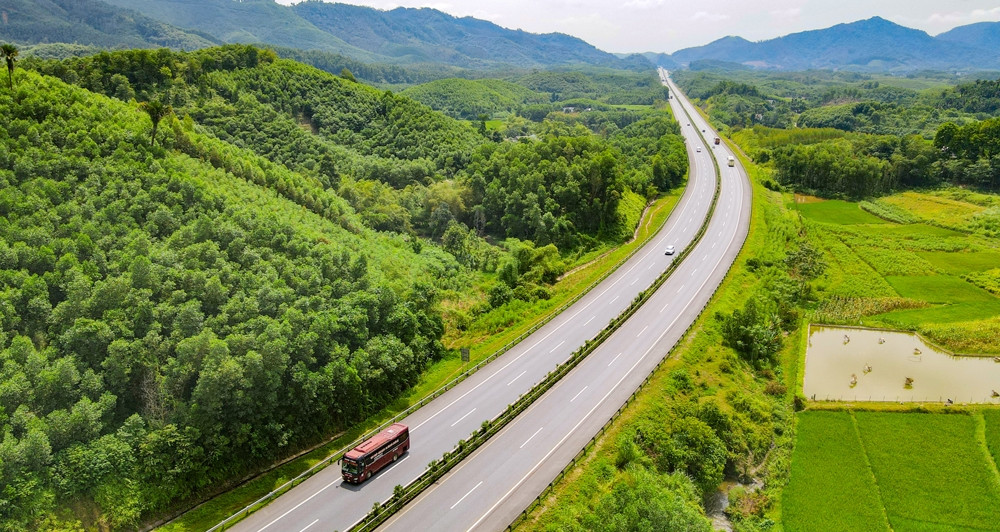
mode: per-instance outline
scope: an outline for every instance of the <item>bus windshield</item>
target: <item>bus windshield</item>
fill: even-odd
[[[342,470],[354,474],[360,474],[362,469],[359,464],[353,461],[346,459],[342,459],[341,466],[342,464]]]

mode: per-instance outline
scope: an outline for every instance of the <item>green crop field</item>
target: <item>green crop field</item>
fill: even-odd
[[[917,253],[943,273],[958,274],[977,271],[983,271],[995,268],[1000,264],[1000,252],[991,251],[981,252],[950,252],[930,251]]]
[[[961,228],[966,227],[971,218],[985,210],[985,207],[968,202],[936,195],[917,192],[905,192],[882,199],[887,203],[901,208],[915,214],[918,218],[949,227]]]
[[[889,530],[874,478],[863,458],[864,451],[858,438],[850,413],[817,411],[799,413],[797,439],[791,462],[791,475],[789,483],[782,495],[784,529],[789,532],[818,530],[839,531]]]
[[[886,279],[901,296],[919,299],[932,303],[963,303],[967,302],[982,303],[990,303],[998,300],[997,298],[959,278],[947,275],[929,275],[925,276],[887,276]]]
[[[975,435],[977,419],[975,415],[905,414],[859,412],[856,416],[861,439],[877,481],[891,526],[897,531],[916,530],[1000,530],[997,510],[1000,506],[1000,485],[993,465],[989,463],[985,449],[978,443]]]
[[[868,412],[806,412],[799,414],[796,446],[792,460],[790,481],[782,496],[784,530],[893,530],[898,531],[1000,530],[997,510],[1000,506],[1000,476],[977,434],[977,426],[985,421],[980,413],[965,415]],[[1000,438],[1000,411],[989,411],[985,413],[986,437],[995,457]]]
[[[995,272],[1000,260],[996,239],[987,234],[968,230],[974,217],[984,209],[980,204],[963,201],[958,194],[906,192],[877,200],[872,212],[880,212],[877,205],[894,205],[893,219],[924,220],[928,223],[897,223],[879,219],[854,203],[838,200],[819,200],[808,198],[806,202],[793,204],[805,220],[812,244],[823,251],[828,268],[816,287],[828,297],[821,299],[818,317],[827,323],[859,324],[916,330],[954,351],[973,353],[1000,353],[1000,318],[1000,282]],[[882,223],[867,223],[868,218],[877,218]]]
[[[984,412],[985,424],[985,440],[994,462],[994,466],[1000,465],[1000,410],[990,410]]]
[[[864,211],[855,203],[839,200],[828,200],[825,201],[795,204],[795,209],[808,219],[819,222],[837,224],[885,224],[884,220]]]

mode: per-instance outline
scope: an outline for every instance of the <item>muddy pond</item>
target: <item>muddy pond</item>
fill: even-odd
[[[805,364],[803,391],[807,398],[817,400],[923,402],[986,403],[1000,404],[1000,397],[993,396],[1000,390],[1000,363],[992,357],[957,357],[940,351],[922,341],[918,336],[902,332],[811,326]]]

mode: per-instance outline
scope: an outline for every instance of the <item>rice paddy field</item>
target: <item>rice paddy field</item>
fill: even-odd
[[[899,532],[937,532],[967,530],[1000,531],[1000,474],[996,466],[1000,444],[1000,410],[986,410],[981,412],[946,414],[834,411],[806,411],[798,414],[796,443],[792,458],[789,482],[782,495],[782,523],[785,531],[866,531],[893,530]]]
[[[806,226],[811,244],[822,251],[829,268],[818,284],[821,301],[814,320],[834,324],[879,326],[917,331],[946,348],[958,353],[981,354],[1000,354],[1000,237],[993,228],[1000,217],[1000,200],[993,196],[952,190],[931,192],[906,192],[864,203],[796,196],[788,205],[799,212]]]

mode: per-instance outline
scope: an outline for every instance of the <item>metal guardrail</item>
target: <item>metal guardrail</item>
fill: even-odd
[[[585,296],[632,258],[662,229],[662,224],[659,229],[650,233],[629,253],[578,294],[543,318],[529,329],[455,378],[382,424],[356,439],[346,446],[328,456],[316,464],[212,527],[206,532],[214,532],[224,530],[310,477],[320,470],[339,460],[344,454],[390,425],[403,419],[454,387],[483,367],[502,355],[560,315],[567,309]]]

